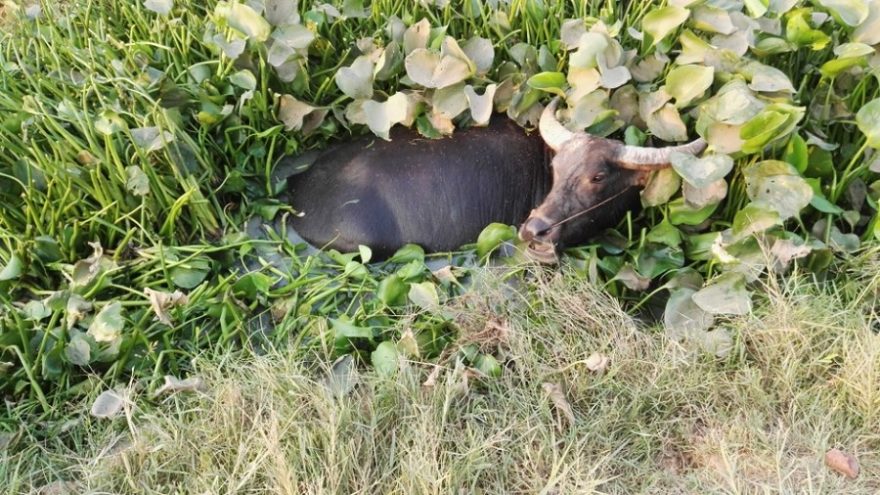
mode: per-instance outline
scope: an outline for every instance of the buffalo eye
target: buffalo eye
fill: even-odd
[[[606,176],[602,173],[598,173],[589,180],[593,183],[600,183],[605,180]]]

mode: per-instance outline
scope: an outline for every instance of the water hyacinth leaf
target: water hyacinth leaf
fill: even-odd
[[[250,70],[245,69],[234,73],[229,78],[229,80],[233,85],[246,90],[255,90],[257,82],[256,78]]]
[[[491,41],[485,38],[475,36],[466,41],[462,47],[462,50],[468,58],[474,62],[477,75],[485,75],[492,67],[495,55],[493,45]]]
[[[627,263],[618,272],[614,279],[619,281],[625,285],[628,289],[636,291],[645,291],[650,285],[651,279],[640,274],[633,268],[631,264]]]
[[[745,285],[745,278],[740,273],[724,273],[709,284],[692,295],[692,299],[700,308],[708,313],[714,314],[745,315],[751,311],[751,296]]]
[[[781,92],[794,93],[795,89],[790,79],[785,73],[778,69],[764,64],[760,64],[755,66],[752,73],[751,81],[748,87],[754,91],[759,92]]]
[[[681,231],[670,223],[668,219],[664,219],[647,233],[646,238],[649,242],[664,244],[671,247],[678,247],[681,243],[682,240]]]
[[[370,100],[363,103],[363,109],[366,119],[366,123],[373,133],[382,138],[388,140],[390,128],[394,125],[407,119],[409,111],[408,109],[409,101],[404,93],[396,93],[382,103]]]
[[[124,120],[117,115],[116,113],[109,110],[105,110],[100,113],[98,118],[94,122],[95,130],[105,136],[110,136],[121,130],[125,129],[127,126]]]
[[[71,294],[67,299],[65,306],[66,324],[68,329],[73,328],[73,326],[84,318],[86,314],[92,310],[92,304],[78,294]]]
[[[397,42],[392,41],[385,47],[376,62],[374,70],[374,79],[380,81],[385,81],[396,75],[399,71],[403,62],[403,54],[400,46]]]
[[[264,13],[267,20],[272,26],[278,26],[298,24],[301,20],[298,11],[298,0],[266,0],[264,4],[265,9]]]
[[[220,1],[215,8],[215,15],[223,18],[230,27],[244,34],[245,36],[258,42],[265,42],[268,38],[271,31],[271,25],[256,11],[248,5],[241,3]]]
[[[194,288],[203,282],[207,276],[209,272],[208,268],[203,269],[200,267],[193,267],[177,266],[171,269],[170,274],[173,283],[178,287],[185,289],[190,289]]]
[[[271,36],[274,42],[273,47],[280,44],[293,50],[303,50],[307,48],[315,38],[315,34],[305,26],[298,24],[291,24],[279,27],[274,30]]]
[[[35,321],[40,321],[51,316],[52,310],[44,301],[36,300],[31,300],[26,303],[23,308],[23,312],[27,319]]]
[[[740,137],[744,140],[742,149],[743,153],[758,153],[774,141],[786,137],[794,128],[803,115],[791,114],[771,105],[766,108],[744,125],[740,131]]]
[[[161,15],[165,15],[169,14],[173,7],[173,0],[144,0],[144,6],[146,9]]]
[[[88,366],[92,359],[91,346],[87,339],[79,332],[73,334],[70,341],[65,347],[65,356],[68,362],[77,366]]]
[[[715,154],[698,157],[688,153],[673,152],[670,156],[670,161],[675,171],[687,182],[696,188],[705,188],[722,179],[732,170],[734,163],[732,158],[723,154]]]
[[[869,8],[869,13],[866,19],[856,28],[851,37],[852,41],[866,44],[871,46],[880,44],[880,0],[869,0],[868,6]]]
[[[379,300],[384,304],[388,306],[393,306],[400,305],[404,303],[409,290],[409,285],[402,280],[398,274],[393,274],[384,278],[379,284],[376,293]]]
[[[101,393],[94,402],[90,410],[90,414],[97,418],[111,418],[117,416],[122,410],[124,404],[124,400],[121,394],[115,390],[108,390]]]
[[[700,31],[728,35],[734,32],[736,29],[731,20],[730,14],[725,10],[720,8],[708,5],[701,5],[692,9],[691,20],[689,24]]]
[[[560,38],[563,44],[569,50],[576,48],[579,44],[581,37],[587,32],[585,24],[583,19],[576,18],[574,19],[567,19],[563,21],[560,30]]]
[[[405,66],[407,74],[413,81],[427,88],[441,88],[459,83],[471,76],[473,72],[467,60],[453,56],[444,54],[442,49],[440,55],[425,49],[416,49],[405,58]],[[453,40],[448,36],[447,39]]]
[[[717,204],[727,196],[728,186],[726,181],[722,178],[702,188],[696,188],[686,181],[683,187],[683,196],[687,204],[694,208],[702,208],[708,205]]]
[[[566,82],[566,75],[560,72],[541,72],[530,77],[527,82],[528,86],[554,94],[565,98],[563,88]]]
[[[802,9],[788,16],[788,20],[785,31],[787,40],[792,43],[798,46],[808,46],[813,50],[821,50],[825,48],[831,40],[829,36],[820,30],[811,28],[808,19],[809,10]]]
[[[764,205],[750,203],[736,213],[732,227],[733,234],[739,238],[743,238],[754,234],[763,232],[775,226],[783,224],[778,212]]]
[[[858,26],[867,19],[869,12],[869,8],[868,3],[864,0],[817,0],[818,4],[827,9],[846,24],[852,27]]]
[[[458,84],[435,90],[431,98],[431,103],[434,111],[450,119],[454,118],[463,112],[468,108],[468,101],[464,91],[465,83]]]
[[[384,341],[378,345],[376,349],[371,354],[371,362],[373,366],[380,375],[389,376],[395,374],[399,367],[399,354],[396,345],[389,341]]]
[[[871,101],[863,105],[856,114],[856,121],[858,126],[862,133],[866,136],[868,145],[874,148],[880,148],[880,98]]]
[[[679,190],[681,182],[680,176],[671,168],[666,168],[656,172],[649,178],[645,188],[641,191],[641,202],[646,207],[663,205],[667,203],[675,193]]]
[[[599,64],[599,70],[601,77],[600,84],[603,88],[610,89],[615,89],[627,83],[632,77],[632,76],[628,68],[624,66],[608,67],[604,61],[604,55],[600,55],[598,58]]]
[[[645,33],[650,35],[652,39],[652,46],[657,44],[681,25],[687,20],[690,14],[689,10],[680,7],[672,6],[667,6],[652,10],[642,18],[642,28]]]
[[[122,305],[118,302],[112,302],[104,307],[95,317],[88,329],[88,334],[97,342],[110,342],[115,340],[120,336],[125,323],[122,314]]]
[[[569,62],[569,67],[582,68],[596,68],[598,65],[597,57],[608,48],[609,44],[607,37],[601,33],[591,32],[587,32],[581,36],[576,50],[570,55]]]
[[[279,99],[279,108],[277,116],[278,120],[284,124],[286,130],[301,130],[305,117],[314,111],[315,107],[300,101],[290,95],[284,94]]]
[[[516,237],[516,229],[512,226],[507,225],[500,223],[492,223],[484,228],[479,235],[477,241],[477,252],[478,256],[483,257],[499,246],[504,242],[508,241]]]
[[[570,112],[570,121],[568,125],[569,129],[581,130],[586,128],[599,122],[605,117],[610,116],[609,112],[614,112],[608,109],[608,95],[606,91],[601,90],[597,90],[579,99]]]
[[[492,113],[494,96],[497,88],[497,84],[491,84],[485,88],[483,95],[478,95],[471,84],[464,87],[464,91],[467,98],[472,120],[476,126],[484,126],[489,123]]]
[[[746,9],[751,17],[756,18],[763,16],[768,10],[769,0],[744,0],[745,5]]]
[[[571,87],[567,95],[567,100],[577,102],[586,95],[600,88],[601,82],[601,76],[598,70],[594,68],[577,68],[573,67],[569,69],[566,79]]]
[[[701,97],[705,94],[706,90],[710,88],[714,79],[714,68],[698,65],[682,65],[671,70],[668,74],[666,80],[666,91],[676,99],[676,107],[681,108],[688,105],[693,101]]]
[[[835,47],[834,53],[839,57],[824,63],[820,68],[822,75],[826,77],[832,78],[849,69],[856,66],[864,66],[867,62],[867,56],[874,54],[874,49],[871,47],[862,43],[845,43]]]
[[[693,64],[700,64],[705,62],[707,53],[715,49],[709,43],[705,41],[690,30],[685,30],[678,39],[681,45],[681,51],[676,60],[676,64],[680,65]]]
[[[162,131],[157,127],[143,127],[139,128],[131,129],[131,135],[135,145],[143,151],[147,153],[159,150],[165,147],[166,145],[174,140],[174,135],[168,131]]]
[[[403,45],[405,54],[408,55],[415,50],[426,48],[427,46],[431,31],[431,26],[429,21],[425,17],[422,20],[406,29],[403,35]]]
[[[5,281],[14,280],[20,278],[24,271],[24,265],[19,255],[13,254],[0,272],[0,282]]]
[[[671,142],[680,141],[684,141],[688,139],[687,130],[676,107],[671,104],[666,104],[658,111],[643,117],[651,133],[662,140]]]
[[[669,60],[665,55],[656,52],[646,57],[642,58],[639,62],[634,65],[630,64],[629,70],[633,78],[638,82],[651,82],[657,79],[664,71]],[[684,63],[679,60],[679,64]]]
[[[150,185],[148,177],[138,165],[125,167],[126,175],[126,189],[134,195],[137,196],[144,196],[150,193]]]
[[[747,189],[749,196],[755,203],[765,205],[779,214],[781,221],[798,215],[801,210],[811,203],[813,196],[813,191],[803,178],[796,175],[775,175],[761,178],[750,183]]]
[[[717,208],[718,204],[711,204],[701,208],[694,208],[688,205],[682,197],[669,202],[669,220],[674,225],[698,225],[708,219]]]
[[[221,34],[217,34],[211,40],[213,44],[220,48],[224,55],[233,60],[237,59],[244,51],[246,47],[246,41],[242,39],[234,39],[227,41],[226,37]]]
[[[714,325],[714,316],[697,305],[692,298],[696,291],[689,288],[680,288],[671,292],[664,311],[664,325],[669,336],[674,339],[679,340],[697,332],[704,332]]]
[[[184,306],[189,303],[187,295],[177,290],[172,293],[154,290],[150,288],[145,288],[144,293],[147,297],[150,303],[151,308],[156,315],[158,321],[168,326],[172,326],[172,321],[168,312],[172,308],[178,306]]]
[[[479,354],[474,362],[474,367],[484,375],[495,378],[500,377],[502,373],[502,368],[499,362],[496,360],[494,356],[487,354]]]
[[[359,56],[350,67],[343,67],[338,70],[335,76],[335,81],[337,86],[345,95],[355,99],[368,99],[372,97],[373,93],[373,63],[368,56]]]
[[[434,283],[427,281],[423,282],[411,284],[408,294],[409,300],[418,307],[424,310],[431,310],[436,309],[439,305],[439,297]]]

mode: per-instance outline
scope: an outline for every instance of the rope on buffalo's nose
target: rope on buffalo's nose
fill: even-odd
[[[604,200],[588,208],[574,214],[560,221],[553,224],[548,228],[544,232],[549,231],[573,219],[589,212],[599,207],[600,207],[624,194],[625,193],[635,186],[630,185],[625,188],[619,192]]]

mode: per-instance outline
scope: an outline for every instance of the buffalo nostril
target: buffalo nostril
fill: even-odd
[[[548,222],[541,218],[537,217],[533,217],[528,219],[522,226],[519,233],[520,239],[524,241],[530,241],[547,233],[551,226]]]

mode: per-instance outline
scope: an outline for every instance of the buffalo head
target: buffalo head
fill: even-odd
[[[545,109],[538,125],[542,138],[555,153],[552,163],[553,183],[549,194],[520,227],[519,235],[522,240],[543,245],[565,246],[584,242],[603,228],[616,224],[625,212],[638,204],[639,192],[652,171],[670,166],[670,155],[674,152],[697,154],[705,149],[706,143],[701,138],[686,145],[661,148],[652,148],[629,146],[618,141],[594,136],[581,132],[571,132],[560,124],[555,115],[558,99],[554,99]]]

